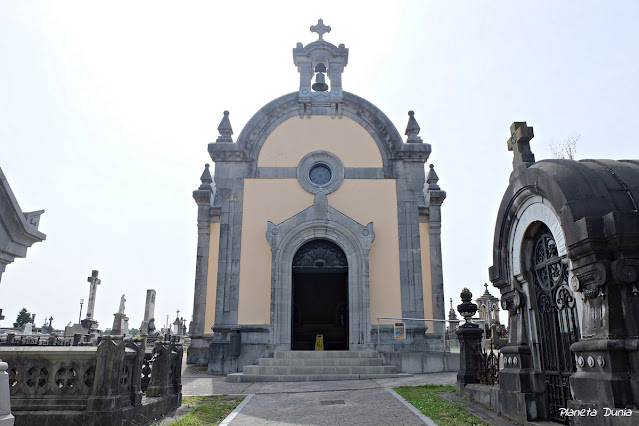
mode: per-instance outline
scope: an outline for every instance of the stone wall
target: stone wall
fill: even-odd
[[[182,346],[171,342],[158,342],[147,351],[147,341],[115,340],[110,336],[105,336],[98,346],[4,346],[0,347],[0,358],[8,363],[9,383],[12,410],[16,425],[92,425],[105,424],[114,425],[127,423],[148,424],[174,410],[181,404],[181,376]]]

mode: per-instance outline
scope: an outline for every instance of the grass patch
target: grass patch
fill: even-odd
[[[460,402],[449,402],[436,393],[441,392],[455,392],[455,386],[451,385],[425,385],[421,386],[400,386],[393,389],[424,414],[440,426],[490,426],[490,424],[483,421],[475,416]]]
[[[244,398],[243,396],[230,396],[225,395],[221,396],[193,396],[183,397],[183,404],[194,407],[194,409],[174,424],[176,426],[195,426],[216,425],[229,415]]]

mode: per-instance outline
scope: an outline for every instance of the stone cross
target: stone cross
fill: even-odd
[[[179,308],[176,312],[177,316],[178,319],[179,317],[180,309],[179,311]]]
[[[510,127],[511,137],[507,140],[508,150],[513,151],[514,155],[513,160],[513,169],[515,169],[522,164],[535,162],[534,154],[530,151],[530,140],[534,137],[533,128],[526,125],[526,122],[514,122]]]
[[[152,334],[153,330],[152,329],[151,323],[154,317],[156,291],[153,289],[147,289],[144,317],[140,329],[140,334]]]
[[[310,32],[315,32],[319,34],[319,40],[323,40],[323,35],[324,33],[328,33],[331,31],[331,27],[323,24],[323,19],[320,18],[317,25],[314,25],[310,27]]]
[[[97,286],[102,282],[98,277],[98,270],[93,270],[91,276],[86,279],[90,284],[90,291],[88,304],[86,318],[89,319],[93,319],[95,300],[96,296]]]
[[[145,308],[143,323],[145,322],[148,323],[154,316],[155,301],[156,291],[153,289],[147,289]]]

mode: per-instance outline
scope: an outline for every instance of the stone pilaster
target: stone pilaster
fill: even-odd
[[[213,203],[215,194],[215,188],[212,184],[213,180],[209,171],[209,165],[206,164],[205,169],[200,179],[202,183],[197,190],[193,191],[193,197],[198,206],[198,214],[197,223],[198,235],[194,294],[193,317],[191,332],[192,344],[189,348],[187,353],[188,363],[207,363],[207,356],[206,352],[208,344],[202,340],[205,332],[204,327],[206,303],[210,235],[210,209]]]
[[[425,194],[426,200],[429,210],[429,236],[431,271],[433,314],[435,319],[445,319],[444,290],[441,239],[441,207],[446,197],[446,192],[440,189],[437,183],[439,179],[431,163],[429,172],[426,181]]]
[[[638,277],[639,261],[632,259],[620,259],[612,262],[604,260],[575,268],[571,285],[574,290],[583,293],[582,340],[573,344],[570,348],[577,360],[577,372],[571,376],[570,381],[574,400],[569,402],[569,408],[580,409],[597,408],[599,414],[596,418],[580,419],[577,424],[618,424],[619,418],[615,416],[603,416],[604,407],[621,409],[631,407],[639,407],[639,338],[637,338],[639,326],[636,316],[628,313],[639,312],[639,284]],[[634,416],[639,415],[635,409]]]

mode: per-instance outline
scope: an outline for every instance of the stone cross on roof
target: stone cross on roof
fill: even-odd
[[[534,163],[535,161],[534,155],[530,149],[530,141],[534,137],[533,128],[528,126],[526,122],[514,122],[510,127],[511,136],[507,142],[509,151],[513,151],[514,155],[513,160],[513,169],[515,169],[522,164],[529,163]]]
[[[323,40],[323,34],[331,31],[331,27],[323,24],[323,19],[319,18],[321,19],[318,19],[318,24],[316,25],[311,26],[310,29],[311,32],[315,32],[319,34],[319,40]]]

